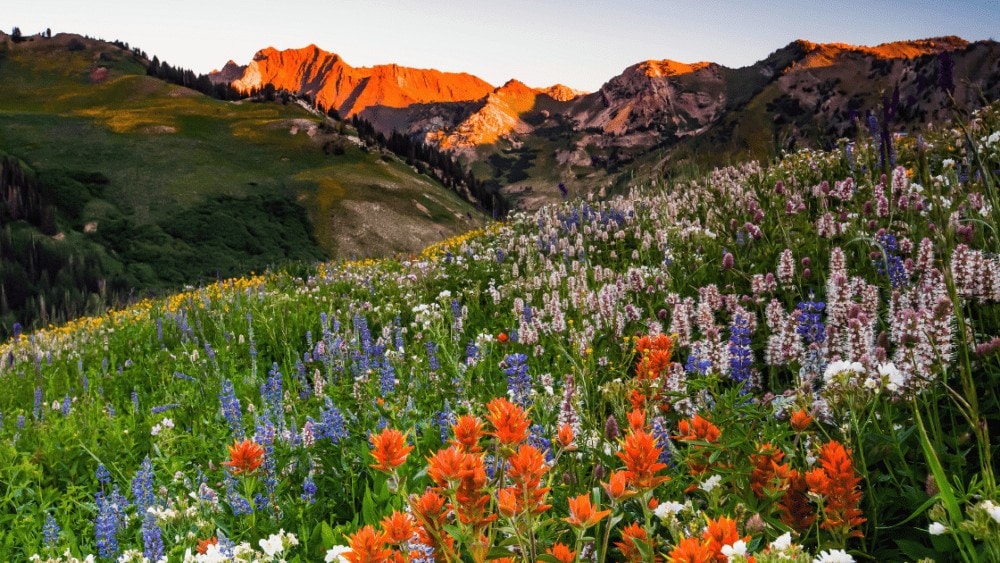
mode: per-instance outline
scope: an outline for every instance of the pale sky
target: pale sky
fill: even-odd
[[[43,31],[78,33],[108,40],[120,39],[176,66],[202,73],[221,67],[229,58],[246,65],[257,50],[270,46],[280,49],[303,47],[311,43],[339,55],[352,67],[389,63],[473,74],[497,86],[514,77],[536,88],[559,83],[591,92],[628,66],[649,59],[670,59],[689,63],[706,60],[732,67],[748,66],[799,37],[816,42],[842,42],[865,45],[954,34],[969,40],[1000,39],[1000,0],[822,1],[804,0],[735,1],[641,0],[356,0],[3,0],[0,10],[0,28],[8,33],[17,25],[25,35]]]

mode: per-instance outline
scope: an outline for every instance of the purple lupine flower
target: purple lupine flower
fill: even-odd
[[[61,407],[61,413],[64,417],[69,415],[71,411],[71,407],[72,403],[69,394],[65,394]]]
[[[238,492],[237,486],[238,482],[231,472],[227,471],[225,476],[226,500],[233,512],[234,516],[240,516],[252,513],[255,510],[248,500]]]
[[[504,374],[507,375],[508,391],[512,402],[524,408],[530,407],[531,401],[530,395],[531,393],[532,383],[527,364],[527,356],[519,353],[514,353],[506,356],[501,364]]]
[[[441,442],[446,444],[449,431],[451,430],[451,426],[457,423],[457,417],[451,408],[449,400],[445,399],[442,410],[435,414],[434,419],[434,424],[439,427]]]
[[[140,403],[138,393],[136,389],[133,389],[131,393],[131,401],[134,407],[134,412],[138,413],[140,408]]]
[[[825,303],[821,301],[807,301],[798,303],[797,309],[799,310],[797,317],[798,325],[796,330],[798,334],[804,338],[806,344],[822,344],[825,340],[825,326],[822,321],[822,313],[825,308]],[[811,295],[809,299],[814,299]]]
[[[312,395],[312,387],[309,383],[308,379],[306,366],[303,360],[296,360],[295,372],[295,379],[297,384],[299,397],[302,400],[306,400]],[[308,357],[308,352],[303,356]]]
[[[306,475],[302,485],[303,491],[301,495],[302,500],[310,504],[315,504],[315,496],[317,488],[314,482],[312,472],[311,472]]]
[[[109,496],[105,496],[104,491],[98,491],[95,495],[95,503],[97,507],[97,515],[95,521],[95,538],[99,556],[103,558],[115,559],[119,551],[119,547],[117,535],[120,528],[126,504],[121,502],[122,498],[116,487]]]
[[[43,397],[42,390],[41,386],[36,386],[34,393],[34,403],[32,413],[34,420],[40,421],[42,417],[42,409]]]
[[[22,324],[18,322],[13,322],[12,329],[13,341],[16,345],[20,338],[23,329]]]
[[[750,346],[750,328],[748,319],[743,314],[737,314],[730,329],[729,349],[730,359],[730,377],[741,385],[741,394],[749,391],[753,384],[751,371],[750,367],[753,361],[753,353]]]
[[[479,348],[474,341],[469,341],[466,347],[466,364],[471,366],[477,364],[477,359],[479,352]]]
[[[157,562],[164,558],[164,545],[162,537],[162,532],[156,521],[155,515],[151,512],[145,512],[142,523],[143,555],[150,561]]]
[[[96,470],[95,474],[99,484],[103,486],[109,484],[111,480],[111,476],[109,472],[103,463],[99,463]]]
[[[329,397],[324,397],[325,401],[325,407],[321,409],[320,414],[321,420],[318,422],[308,417],[306,422],[310,423],[315,439],[329,438],[334,444],[338,444],[341,440],[347,437],[346,422],[344,417],[340,410],[335,406]]]
[[[243,428],[241,408],[239,399],[236,396],[234,386],[230,380],[224,379],[221,384],[222,388],[219,394],[222,412],[229,425],[230,430],[234,438],[241,440],[246,436]]]
[[[146,456],[132,481],[131,486],[135,505],[139,514],[145,513],[147,509],[154,504],[155,500],[153,486],[154,473],[150,458]]]
[[[46,513],[45,522],[43,528],[43,541],[46,548],[55,549],[59,543],[60,528],[54,517],[50,514]]]
[[[178,407],[181,405],[178,403],[170,403],[151,407],[150,411],[152,415],[156,415]]]
[[[711,361],[700,357],[700,348],[696,345],[692,345],[691,350],[684,367],[686,373],[694,375],[706,375],[712,366]]]
[[[173,375],[174,378],[179,379],[190,382],[196,382],[195,378],[191,376],[179,371],[175,371]]]
[[[428,363],[430,371],[438,371],[441,367],[436,354],[438,347],[432,340],[428,340],[426,346],[427,353],[428,357]]]
[[[651,422],[651,432],[656,442],[656,446],[662,450],[658,458],[659,463],[669,464],[671,459],[670,451],[671,443],[670,434],[665,420],[663,416],[655,416]]]
[[[892,288],[897,289],[906,284],[908,280],[908,273],[902,258],[898,255],[899,249],[895,235],[886,232],[881,234],[876,237],[876,243],[882,252],[873,262],[879,274],[888,275]]]
[[[393,366],[387,357],[383,357],[380,363],[380,391],[382,397],[387,397],[394,392],[396,384],[396,374]]]

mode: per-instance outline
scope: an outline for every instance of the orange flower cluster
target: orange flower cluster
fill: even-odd
[[[810,425],[813,419],[804,409],[799,409],[790,416],[790,426],[797,432],[802,432]]]
[[[196,547],[196,550],[199,554],[206,555],[210,546],[218,544],[218,540],[216,536],[212,536],[212,537],[205,539],[199,541]]]
[[[558,542],[546,551],[546,553],[552,556],[561,563],[574,563],[576,560],[576,552],[572,550],[565,544]]]
[[[640,563],[645,561],[642,551],[653,552],[655,545],[655,538],[651,538],[647,533],[645,529],[634,522],[622,530],[621,541],[614,543],[623,556],[623,561],[631,563]],[[660,561],[659,556],[654,559]]]
[[[705,450],[706,446],[716,443],[722,435],[720,429],[712,423],[696,413],[690,420],[681,420],[678,424],[678,433],[674,438],[680,441],[693,442],[700,442],[692,445],[688,460],[689,471],[691,475],[697,476],[706,473],[709,466],[710,453]]]
[[[787,463],[781,463],[785,455],[782,451],[770,444],[765,444],[759,447],[757,454],[751,455],[751,462],[754,467],[750,477],[750,487],[756,497],[761,499],[772,498],[780,494],[787,488],[788,484],[795,472]]]
[[[569,511],[570,517],[562,519],[572,526],[582,531],[587,529],[599,523],[602,519],[611,514],[612,510],[595,510],[595,509],[588,494],[581,494],[576,497],[568,499]]]
[[[422,530],[415,524],[413,516],[403,512],[395,511],[380,522],[381,531],[370,525],[365,526],[350,536],[348,540],[350,550],[342,555],[353,563],[402,563],[420,555],[415,552],[404,554],[407,545],[416,533],[420,538]]]
[[[498,516],[489,511],[490,498],[485,467],[485,455],[481,442],[485,435],[495,438],[499,453],[506,458],[508,485],[497,492],[497,512],[511,518],[524,514],[539,514],[551,507],[544,501],[550,489],[541,485],[548,468],[543,451],[526,444],[530,420],[522,408],[504,398],[497,398],[487,403],[489,433],[482,421],[471,415],[460,416],[452,428],[454,436],[449,445],[428,457],[427,474],[435,485],[422,494],[410,496],[410,506],[417,523],[414,529],[422,543],[431,547],[445,560],[461,560],[454,538],[446,526],[457,521],[468,543],[468,556],[474,561],[485,561],[489,551],[489,540],[485,534],[488,527]],[[572,443],[572,435],[562,432],[560,439]]]
[[[236,442],[229,448],[230,459],[222,463],[235,475],[252,473],[263,463],[264,448],[248,438],[240,442]]]
[[[805,479],[810,491],[823,497],[823,521],[820,527],[842,537],[862,537],[863,533],[855,528],[866,521],[858,507],[861,499],[861,492],[858,486],[861,480],[854,469],[849,450],[837,441],[829,441],[821,447],[819,458],[819,467],[811,470],[805,474]]]
[[[495,437],[502,446],[512,446],[520,443],[527,439],[530,421],[522,408],[502,397],[498,397],[490,401],[487,405],[488,414],[487,419],[495,429],[490,434]]]
[[[370,452],[377,462],[370,466],[376,469],[388,473],[393,472],[395,468],[401,466],[406,460],[409,453],[414,447],[406,445],[406,439],[404,434],[398,430],[386,427],[380,434],[371,434],[370,439],[373,448]]]
[[[384,532],[377,531],[372,525],[367,525],[348,537],[348,545],[352,551],[343,553],[343,557],[352,563],[385,563],[393,560],[393,550],[387,546],[388,535]]]
[[[651,490],[660,484],[670,480],[669,476],[656,474],[668,466],[658,461],[663,449],[656,445],[656,440],[650,432],[646,430],[643,412],[637,409],[628,414],[630,430],[623,440],[620,451],[615,454],[625,465],[625,469],[612,472],[607,483],[601,483],[612,499],[618,502],[637,494]]]
[[[685,538],[676,545],[669,555],[670,559],[673,563],[726,563],[730,558],[723,553],[723,547],[734,544],[741,540],[749,544],[751,539],[750,535],[740,538],[735,521],[725,516],[720,516],[717,520],[708,519],[706,527],[700,537],[692,536]],[[748,557],[748,561],[753,562],[754,557]]]
[[[668,373],[673,346],[673,341],[669,336],[662,334],[654,336],[642,336],[637,340],[635,348],[640,357],[636,367],[636,379],[640,388],[631,392],[629,399],[634,409],[643,409],[647,403],[660,403],[662,396],[658,389],[660,380]]]
[[[541,486],[541,479],[548,470],[543,453],[533,446],[529,445],[521,445],[514,454],[508,458],[509,468],[507,474],[511,481],[511,485],[499,491],[498,496],[498,507],[502,515],[511,518],[525,513],[540,514],[552,506],[545,503],[545,498],[550,488]]]

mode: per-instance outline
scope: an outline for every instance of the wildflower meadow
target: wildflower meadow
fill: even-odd
[[[310,269],[212,283],[177,295],[29,334],[18,331],[0,349],[0,561],[543,561],[717,562],[1000,561],[1000,492],[997,481],[1000,416],[1000,106],[907,136],[880,139],[877,127],[828,151],[801,150],[766,166],[753,161],[684,180],[662,181],[518,214],[405,259],[320,264]]]

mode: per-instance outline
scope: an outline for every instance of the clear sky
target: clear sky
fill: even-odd
[[[671,59],[688,63],[706,60],[732,67],[748,66],[795,39],[873,45],[884,42],[955,34],[969,40],[1000,39],[1000,0],[821,1],[809,0],[499,0],[491,2],[472,0],[3,0],[0,10],[0,28],[9,33],[17,25],[26,35],[50,28],[53,33],[72,32],[109,40],[120,39],[174,65],[203,73],[222,66],[229,58],[245,65],[261,47],[292,48],[313,44],[337,54],[354,67],[394,62],[406,66],[472,73],[497,86],[513,77],[537,88],[559,83],[591,92],[630,65],[648,59]]]

